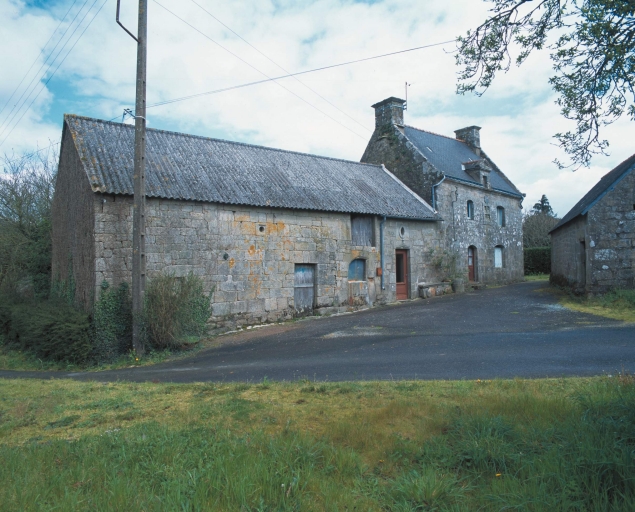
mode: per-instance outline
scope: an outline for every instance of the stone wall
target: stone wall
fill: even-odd
[[[60,166],[58,170],[52,207],[52,278],[55,284],[60,284],[74,288],[76,302],[88,310],[92,307],[94,294],[94,254],[95,246],[93,242],[94,210],[95,195],[92,191],[72,140],[67,140],[71,137],[65,126],[63,134],[62,154],[60,154]]]
[[[408,187],[430,204],[432,204],[432,186],[442,180],[442,174],[434,168],[407,138],[401,131],[401,129],[391,124],[384,124],[376,128],[362,157],[361,162],[383,165],[394,174]]]
[[[634,288],[635,256],[635,171],[631,171],[587,213],[587,222],[589,267],[591,278],[587,288],[591,293],[603,293],[613,288]]]
[[[148,199],[146,206],[147,229],[146,246],[148,279],[162,271],[182,276],[190,272],[202,278],[207,292],[212,291],[213,315],[211,321],[219,328],[291,318],[294,314],[294,272],[296,263],[315,264],[317,272],[316,299],[317,312],[333,312],[395,300],[395,280],[394,257],[396,249],[404,248],[410,250],[410,298],[417,297],[417,281],[437,279],[434,269],[425,260],[431,248],[440,241],[436,222],[403,221],[388,219],[384,227],[385,255],[384,275],[385,290],[381,289],[377,270],[380,266],[380,219],[374,219],[376,247],[352,246],[350,216],[346,214],[221,205],[162,199]],[[99,285],[104,279],[114,285],[131,278],[132,238],[132,197],[95,194],[95,284]],[[355,258],[366,259],[366,282],[348,283],[348,265]]]
[[[551,272],[550,281],[555,284],[572,288],[575,292],[580,293],[585,292],[587,271],[587,257],[586,250],[588,246],[588,238],[586,234],[586,216],[580,216],[551,234]]]
[[[476,282],[498,284],[521,281],[524,275],[522,235],[522,212],[519,199],[492,191],[487,191],[480,187],[472,186],[447,179],[436,190],[436,206],[444,221],[444,227],[448,246],[458,254],[457,263],[459,272],[467,274],[467,255],[469,246],[476,247]],[[494,253],[496,245],[503,248],[502,268],[495,268]],[[505,216],[505,224],[502,228],[497,221],[497,210],[499,206],[504,208]],[[469,219],[467,213],[467,201],[472,200],[474,207],[474,219]],[[489,218],[487,218],[486,207],[489,207]]]
[[[557,284],[568,286],[581,293],[604,293],[614,288],[633,288],[635,276],[635,172],[631,171],[610,191],[592,207],[586,215],[579,217],[552,233],[552,275],[551,280]]]

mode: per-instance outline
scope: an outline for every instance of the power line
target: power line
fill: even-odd
[[[273,81],[277,85],[298,98],[305,103],[316,110],[340,125],[363,140],[366,140],[366,137],[362,136],[322,110],[283,85],[277,82],[277,79],[271,77],[219,43],[203,32],[161,4],[156,0],[152,0],[158,5],[188,26],[239,60],[267,78],[267,81]]]
[[[207,10],[194,0],[190,0],[202,10],[219,23],[252,48],[287,74],[290,72],[275,61],[252,44],[214,15]],[[296,77],[292,77],[299,83],[340,112],[367,131],[372,132],[371,130],[338,107],[326,98]]]
[[[77,2],[79,0],[74,0],[73,4],[72,4],[55,29],[47,41],[42,47],[40,52],[31,65],[23,77],[10,96],[5,104],[0,111],[0,116],[5,109],[24,81],[29,74],[34,65],[36,64],[41,54],[43,54],[45,49],[51,41],[66,18],[66,17]]]
[[[79,9],[58,41],[29,83],[16,102],[13,106],[11,110],[7,115],[6,119],[0,125],[1,126],[6,123],[8,125],[3,127],[3,131],[15,117],[22,107],[28,100],[40,81],[45,75],[48,68],[42,73],[41,72],[45,67],[59,45],[64,39],[66,35],[73,25],[75,21],[88,2],[90,0],[85,0],[84,4]],[[53,64],[63,49],[63,47],[52,60],[51,65]],[[20,102],[26,93],[28,95],[21,104]],[[30,89],[33,84],[33,90]],[[73,32],[70,37],[75,33]],[[16,113],[12,116],[14,112]]]
[[[0,148],[8,138],[34,103],[58,70],[79,41],[108,1],[109,0],[104,0],[104,1],[95,14],[88,23],[77,39],[75,41],[64,57],[50,76],[43,85],[38,93],[23,113],[10,131],[0,143]],[[95,1],[87,13],[89,12],[98,0]],[[83,19],[85,20],[86,14]]]
[[[265,83],[272,81],[311,73],[358,63],[400,54],[448,44],[457,40],[449,40],[443,42],[435,43],[374,56],[345,62],[316,68],[312,69],[288,74],[262,80],[255,81],[190,95],[163,101],[148,105],[147,108],[155,107],[196,98],[201,96],[217,94],[219,93]]]

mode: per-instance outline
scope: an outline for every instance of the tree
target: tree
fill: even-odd
[[[2,163],[3,171],[0,175],[0,292],[12,293],[22,283],[31,288],[36,295],[47,296],[50,288],[51,256],[51,210],[57,167],[57,156],[54,152],[38,153],[10,158],[6,155]]]
[[[550,215],[542,213],[527,213],[523,219],[523,244],[524,248],[541,247],[546,247],[551,245],[549,231],[554,228],[560,219]]]
[[[555,74],[549,81],[558,95],[556,102],[561,108],[562,116],[576,122],[576,130],[554,134],[560,146],[570,156],[571,164],[565,165],[556,159],[556,164],[561,168],[569,166],[588,166],[593,154],[605,154],[610,142],[600,139],[600,129],[626,114],[635,121],[635,1],[628,0],[486,0],[493,3],[490,16],[478,27],[457,38],[457,63],[462,69],[459,73],[458,93],[473,92],[481,96],[492,83],[498,71],[508,72],[513,61],[520,66],[534,50],[549,48]],[[548,39],[552,33],[555,40]],[[513,58],[514,49],[518,54]]]
[[[531,213],[534,214],[542,214],[551,216],[556,218],[556,214],[554,214],[553,210],[546,195],[543,194],[541,198],[538,202],[533,205]]]

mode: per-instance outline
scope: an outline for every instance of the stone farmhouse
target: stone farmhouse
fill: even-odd
[[[635,153],[603,177],[562,219],[550,232],[552,245],[551,262],[551,282],[569,287],[579,293],[604,293],[615,288],[634,288],[635,272]]]
[[[438,281],[437,269],[429,263],[427,254],[440,243],[439,214],[383,166],[367,164],[151,129],[147,130],[146,189],[146,258],[148,279],[164,271],[182,277],[190,272],[202,278],[207,292],[212,292],[212,322],[219,327],[273,321],[308,312],[329,312],[417,297],[419,283]],[[132,251],[133,171],[134,127],[66,114],[64,121],[59,168],[53,205],[53,277],[61,281],[73,280],[77,302],[89,310],[97,299],[102,281],[115,285],[131,279]]]
[[[456,139],[404,125],[405,100],[390,97],[374,105],[375,113],[375,128],[361,161],[367,163],[382,164],[435,209],[443,219],[441,230],[447,252],[454,258],[458,274],[467,276],[472,284],[507,283],[522,280],[524,275],[522,237],[522,203],[524,196],[494,163],[481,148],[479,126],[472,126],[455,131]]]

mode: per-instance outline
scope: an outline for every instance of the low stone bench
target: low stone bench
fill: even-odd
[[[441,282],[439,283],[419,283],[418,288],[419,298],[426,298],[453,293],[452,287],[450,282]]]

